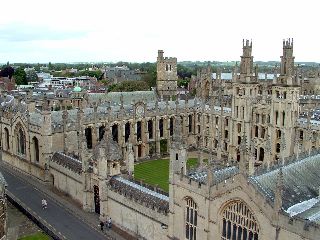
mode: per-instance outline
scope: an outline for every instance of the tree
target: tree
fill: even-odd
[[[124,81],[122,82],[117,84],[113,84],[109,86],[108,91],[111,92],[125,92],[140,91],[144,91],[149,90],[148,84],[145,83],[147,82],[141,81]]]
[[[26,85],[28,84],[26,74],[23,68],[21,67],[20,67],[16,69],[13,75],[14,79],[15,79],[15,83],[18,85]]]
[[[0,77],[9,77],[11,79],[14,73],[14,69],[10,66],[6,65],[4,65],[1,70],[0,75]]]
[[[177,67],[177,73],[179,77],[183,79],[187,78],[191,78],[191,75],[196,75],[196,68],[194,68],[186,67],[180,64],[178,64]]]
[[[36,82],[38,81],[38,77],[35,71],[34,70],[30,70],[26,72],[26,76],[27,82]]]
[[[184,79],[178,79],[177,85],[179,86],[177,87],[182,87],[187,88],[190,81],[190,78],[186,78]]]

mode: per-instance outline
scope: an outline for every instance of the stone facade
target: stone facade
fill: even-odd
[[[6,187],[7,185],[5,180],[0,171],[0,239],[2,240],[6,240],[7,238],[7,208],[6,191]]]
[[[168,58],[163,56],[163,50],[159,50],[158,52],[157,63],[157,89],[159,96],[165,97],[169,97],[176,96],[177,92],[177,82],[178,78],[177,73],[177,58],[171,58],[173,57]]]
[[[282,166],[285,172],[298,164],[292,160],[297,158],[302,161],[301,169],[314,169],[312,176],[316,176],[320,157],[308,159],[319,146],[319,123],[310,109],[301,108],[300,101],[301,83],[294,69],[293,40],[284,41],[279,76],[274,78],[272,84],[260,83],[257,68],[253,66],[252,42],[244,40],[239,73],[236,67],[231,82],[227,88],[219,72],[213,81],[210,67],[200,71],[199,79],[204,82],[196,83],[200,90],[196,98],[172,101],[167,98],[175,94],[177,81],[176,58],[164,58],[161,49],[158,54],[158,66],[157,88],[159,96],[168,97],[147,101],[126,101],[122,93],[113,97],[120,100],[116,103],[99,101],[93,102],[83,101],[76,110],[51,111],[47,101],[43,101],[41,110],[35,109],[32,100],[10,97],[2,98],[0,130],[3,161],[44,181],[50,182],[57,188],[67,193],[81,204],[85,210],[98,213],[102,219],[111,216],[115,224],[134,235],[149,239],[209,239],[213,238],[230,239],[240,235],[244,239],[316,239],[320,235],[318,223],[309,215],[311,223],[306,222],[302,216],[290,216],[288,209],[295,206],[298,200],[304,202],[316,198],[318,191],[313,183],[318,183],[318,179],[307,179],[308,171],[300,179],[309,180],[302,186],[308,186],[305,197],[300,199],[283,197],[282,192],[301,195],[300,191],[289,184],[297,175],[289,173],[290,179],[273,178],[273,186],[265,176],[274,176]],[[170,155],[169,195],[132,180],[133,162],[163,155]],[[189,148],[198,149],[200,163],[198,169],[186,169]],[[203,152],[210,156],[208,166],[203,162]],[[258,169],[268,169],[263,173]]]

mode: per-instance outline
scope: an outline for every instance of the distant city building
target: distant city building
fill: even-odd
[[[116,84],[125,81],[136,81],[141,80],[141,75],[145,73],[143,73],[137,70],[131,70],[126,66],[118,66],[114,67],[106,67],[102,69],[101,69],[104,75],[104,78],[108,80],[111,84]]]
[[[320,235],[320,203],[319,199],[320,173],[320,130],[319,111],[308,102],[317,98],[301,94],[301,78],[294,63],[293,40],[289,39],[283,41],[280,69],[275,71],[273,77],[265,75],[262,81],[257,68],[253,65],[252,42],[244,39],[242,46],[243,50],[239,69],[236,65],[230,80],[223,79],[220,70],[213,76],[211,67],[199,70],[195,80],[196,97],[181,99],[177,92],[176,58],[163,58],[163,51],[159,50],[157,65],[157,92],[147,91],[128,93],[86,93],[80,85],[74,85],[72,89],[53,90],[34,94],[31,90],[22,94],[18,92],[1,96],[1,116],[0,121],[2,158],[4,162],[49,184],[71,197],[87,211],[99,214],[101,221],[108,216],[113,219],[113,224],[137,238],[146,239],[183,239],[194,240],[201,239],[282,240],[303,239],[318,240]],[[152,187],[132,179],[134,172],[134,162],[164,157],[169,155],[169,192],[165,193],[156,186]],[[191,149],[198,152],[198,167],[187,168],[188,153]],[[53,109],[61,102],[60,109]],[[67,108],[72,100],[71,110]]]

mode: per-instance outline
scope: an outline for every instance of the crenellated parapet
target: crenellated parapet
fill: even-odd
[[[146,207],[161,213],[167,216],[169,210],[169,206],[168,197],[138,185],[135,183],[119,178],[114,177],[109,180],[108,184],[110,190],[114,191],[124,196],[128,199],[132,201],[136,202]]]

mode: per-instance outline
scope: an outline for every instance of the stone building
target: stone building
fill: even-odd
[[[115,224],[133,235],[148,239],[210,239],[218,237],[222,239],[316,239],[320,236],[319,215],[320,156],[316,150],[319,146],[319,123],[312,109],[304,113],[300,105],[300,81],[294,70],[293,40],[283,41],[283,53],[279,75],[274,78],[271,85],[260,83],[257,68],[253,66],[252,42],[245,40],[239,70],[234,71],[231,84],[227,92],[219,72],[213,84],[210,76],[212,71],[208,68],[202,71],[204,82],[200,83],[202,93],[193,99],[181,99],[169,100],[176,90],[176,58],[163,58],[163,51],[158,52],[158,95],[167,97],[155,99],[148,93],[143,101],[144,92],[134,97],[129,94],[118,93],[106,101],[84,101],[75,110],[51,111],[47,101],[43,101],[41,109],[31,108],[32,100],[7,96],[2,99],[0,128],[2,159],[10,165],[51,184],[79,202],[85,210],[98,213],[102,219],[111,216]],[[169,194],[132,179],[133,161],[158,157],[162,155],[170,155]],[[195,169],[187,169],[186,163],[189,149],[197,149],[199,153],[199,166]],[[209,155],[209,165],[203,162],[203,152]]]
[[[7,209],[6,192],[6,187],[7,185],[5,180],[3,176],[0,171],[0,239],[2,240],[6,240],[7,238]]]
[[[158,50],[157,65],[157,89],[159,96],[164,97],[169,97],[176,96],[177,94],[177,82],[178,78],[177,73],[177,58],[171,58],[173,57],[168,58],[163,56],[163,50]]]

